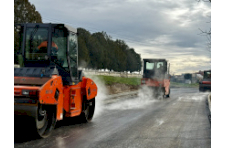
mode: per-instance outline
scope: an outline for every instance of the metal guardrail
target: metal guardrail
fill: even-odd
[[[84,72],[83,70],[84,74],[89,75],[103,75],[108,76],[123,77],[127,77],[125,78],[133,77],[142,78],[142,74],[131,73],[121,72],[114,72],[108,71],[110,72],[106,71],[100,71],[88,70],[90,71],[84,70]]]
[[[121,72],[104,71],[93,70],[83,70],[84,74],[89,75],[103,75],[108,76],[123,77],[127,77],[125,78],[133,77],[142,78],[142,74],[133,73]],[[14,64],[14,68],[19,68],[20,66],[16,64]]]

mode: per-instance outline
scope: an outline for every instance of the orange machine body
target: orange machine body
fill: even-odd
[[[141,85],[143,86],[147,86],[153,88],[159,88],[157,87],[165,88],[165,95],[169,94],[170,83],[170,79],[165,78],[165,79],[160,80],[148,78],[142,78],[141,81]]]
[[[80,82],[76,85],[65,85],[63,90],[64,94],[63,107],[66,112],[65,116],[67,117],[71,117],[80,115],[82,111],[82,104],[85,100],[90,100],[96,97],[97,93],[97,86],[91,79],[84,77],[82,79],[82,82]]]
[[[95,98],[97,94],[97,87],[95,83],[89,78],[83,77],[81,82],[73,85],[63,85],[61,77],[62,76],[54,75],[50,78],[30,77],[14,77],[14,94],[15,100],[14,105],[31,106],[38,106],[38,104],[55,105],[57,109],[56,110],[56,120],[63,120],[63,113],[67,117],[71,117],[80,115],[82,111],[82,105],[85,100],[89,100]],[[26,115],[26,113],[19,112],[20,115]],[[17,114],[17,112],[14,113]]]

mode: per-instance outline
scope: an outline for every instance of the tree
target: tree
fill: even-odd
[[[204,31],[200,29],[199,30],[201,31],[200,35],[206,36],[206,37],[208,41],[207,46],[208,44],[209,52],[211,52],[211,27],[208,31]],[[210,2],[211,4],[211,0],[197,0],[199,3],[201,1],[206,2]]]
[[[36,10],[35,6],[32,4],[27,0],[14,0],[14,24],[23,23],[42,23],[42,19],[40,13],[37,11]],[[19,34],[17,29],[15,27],[14,30],[14,63],[17,64],[18,64],[17,52],[19,51]]]
[[[209,31],[204,31],[200,29],[199,30],[201,31],[200,35],[206,36],[206,37],[208,41],[207,46],[208,44],[209,52],[211,52],[211,27]]]
[[[37,11],[36,10],[35,6],[32,4],[27,0],[14,0],[14,21],[15,25],[17,23],[42,23],[42,18],[39,12]]]
[[[89,65],[90,61],[89,50],[87,47],[87,42],[89,39],[91,35],[90,32],[89,32],[82,28],[78,28],[78,35],[79,33],[78,38],[78,59],[79,67],[83,67],[85,68]]]

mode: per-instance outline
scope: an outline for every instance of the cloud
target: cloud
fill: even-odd
[[[163,58],[178,59],[183,60],[180,58],[199,57],[209,60],[211,58],[207,48],[207,38],[199,35],[201,33],[199,29],[206,30],[210,30],[210,23],[211,8],[210,3],[199,2],[187,0],[174,1],[172,0],[165,0],[161,1],[157,0],[92,0],[69,0],[65,1],[57,0],[47,0],[43,1],[37,0],[30,0],[30,2],[36,6],[36,8],[42,15],[44,22],[55,22],[66,23],[72,26],[85,28],[91,32],[99,32],[104,31],[115,39],[123,39],[129,46],[134,48],[136,52],[140,53],[142,58],[152,57],[152,55]],[[195,69],[187,64],[183,64],[184,68],[177,68],[177,72],[182,72],[199,69],[205,67],[195,61]],[[209,63],[208,67],[212,66]]]

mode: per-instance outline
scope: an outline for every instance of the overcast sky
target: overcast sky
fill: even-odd
[[[204,36],[200,35],[201,33],[200,29],[207,32],[211,26],[211,4],[207,2],[198,2],[195,0],[117,0],[28,0],[36,6],[36,10],[40,12],[44,23],[52,22],[56,23],[57,22],[64,23],[74,27],[80,27],[84,28],[92,33],[104,31],[114,39],[120,39],[125,41],[129,47],[134,48],[137,53],[141,54],[141,58],[165,58],[171,63],[171,73],[179,74],[187,72],[195,72],[201,70],[211,69],[211,54],[207,45],[208,39]]]

